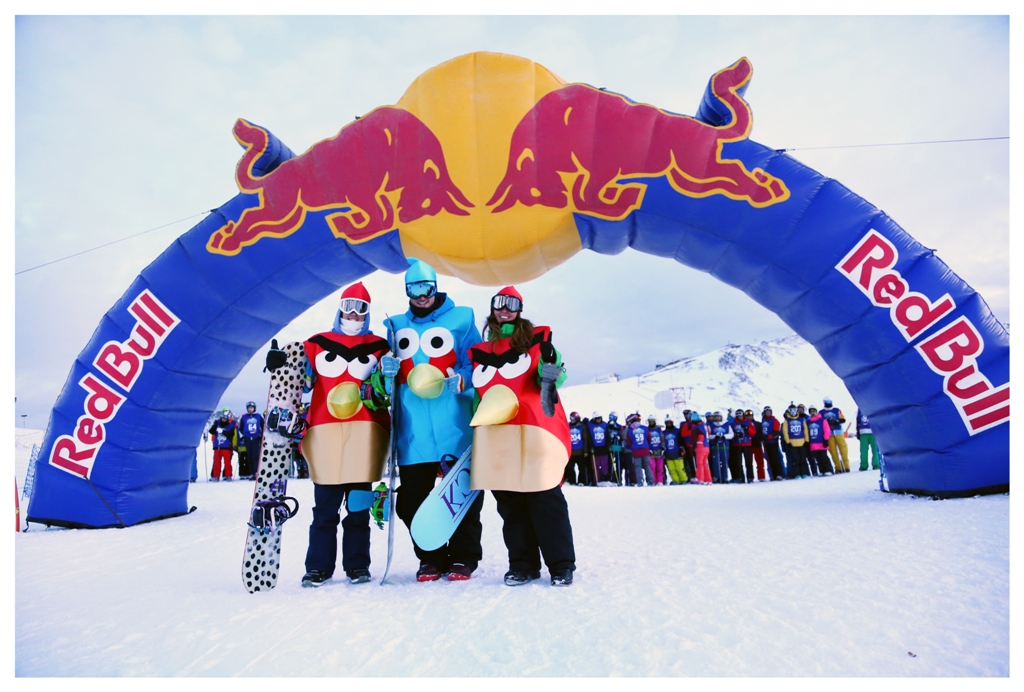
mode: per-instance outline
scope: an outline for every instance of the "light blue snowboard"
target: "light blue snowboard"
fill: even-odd
[[[447,543],[481,491],[470,489],[470,477],[471,447],[469,447],[422,503],[414,516],[410,529],[411,534],[416,544],[424,550],[430,551],[439,548]]]

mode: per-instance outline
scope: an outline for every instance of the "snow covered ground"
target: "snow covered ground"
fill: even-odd
[[[16,536],[15,673],[21,676],[1009,676],[1009,496],[939,501],[879,493],[876,472],[739,486],[631,488],[566,488],[579,565],[574,586],[556,590],[546,580],[511,589],[500,582],[507,565],[493,498],[487,497],[483,514],[484,560],[471,581],[418,584],[413,577],[417,565],[405,528],[397,532],[393,585],[331,583],[319,589],[300,588],[312,496],[309,480],[292,480],[288,488],[302,503],[300,514],[285,526],[282,576],[275,591],[250,595],[242,587],[240,569],[251,483],[194,484],[189,491],[194,514],[121,530],[45,530],[37,526]],[[386,533],[373,529],[371,569],[379,579],[386,552]]]

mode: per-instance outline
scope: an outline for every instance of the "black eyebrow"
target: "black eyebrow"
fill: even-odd
[[[498,368],[518,360],[521,354],[517,351],[512,349],[497,354],[475,348],[470,348],[472,363]]]
[[[386,352],[389,348],[384,340],[377,340],[364,343],[351,347],[345,345],[330,339],[322,334],[318,334],[307,340],[319,346],[326,352],[342,357],[346,361],[351,362],[363,356]]]

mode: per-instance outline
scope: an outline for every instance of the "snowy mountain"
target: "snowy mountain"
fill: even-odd
[[[617,412],[621,421],[626,413],[636,411],[644,417],[655,412],[660,422],[670,411],[677,421],[683,409],[706,411],[733,409],[739,406],[753,410],[759,419],[764,405],[771,405],[778,418],[791,401],[821,408],[823,398],[830,397],[851,422],[858,408],[840,378],[832,372],[812,346],[796,334],[780,339],[745,345],[730,345],[702,355],[680,359],[658,367],[654,371],[616,381],[573,386],[559,390],[566,412],[577,411],[585,418],[597,411],[606,417],[611,410]],[[654,401],[659,392],[672,392],[673,407],[658,407]]]

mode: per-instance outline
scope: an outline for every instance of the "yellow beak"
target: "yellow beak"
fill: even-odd
[[[345,420],[355,415],[363,406],[360,396],[359,388],[354,382],[344,382],[331,389],[327,397],[327,406],[332,416],[338,419]]]
[[[428,363],[421,363],[412,368],[408,376],[407,383],[411,391],[420,398],[427,399],[434,399],[441,395],[445,388],[444,380],[445,376],[438,368]]]
[[[516,395],[511,389],[504,385],[498,384],[488,389],[480,401],[475,414],[470,423],[471,426],[497,425],[505,423],[512,419],[517,415],[519,408],[519,403]]]

